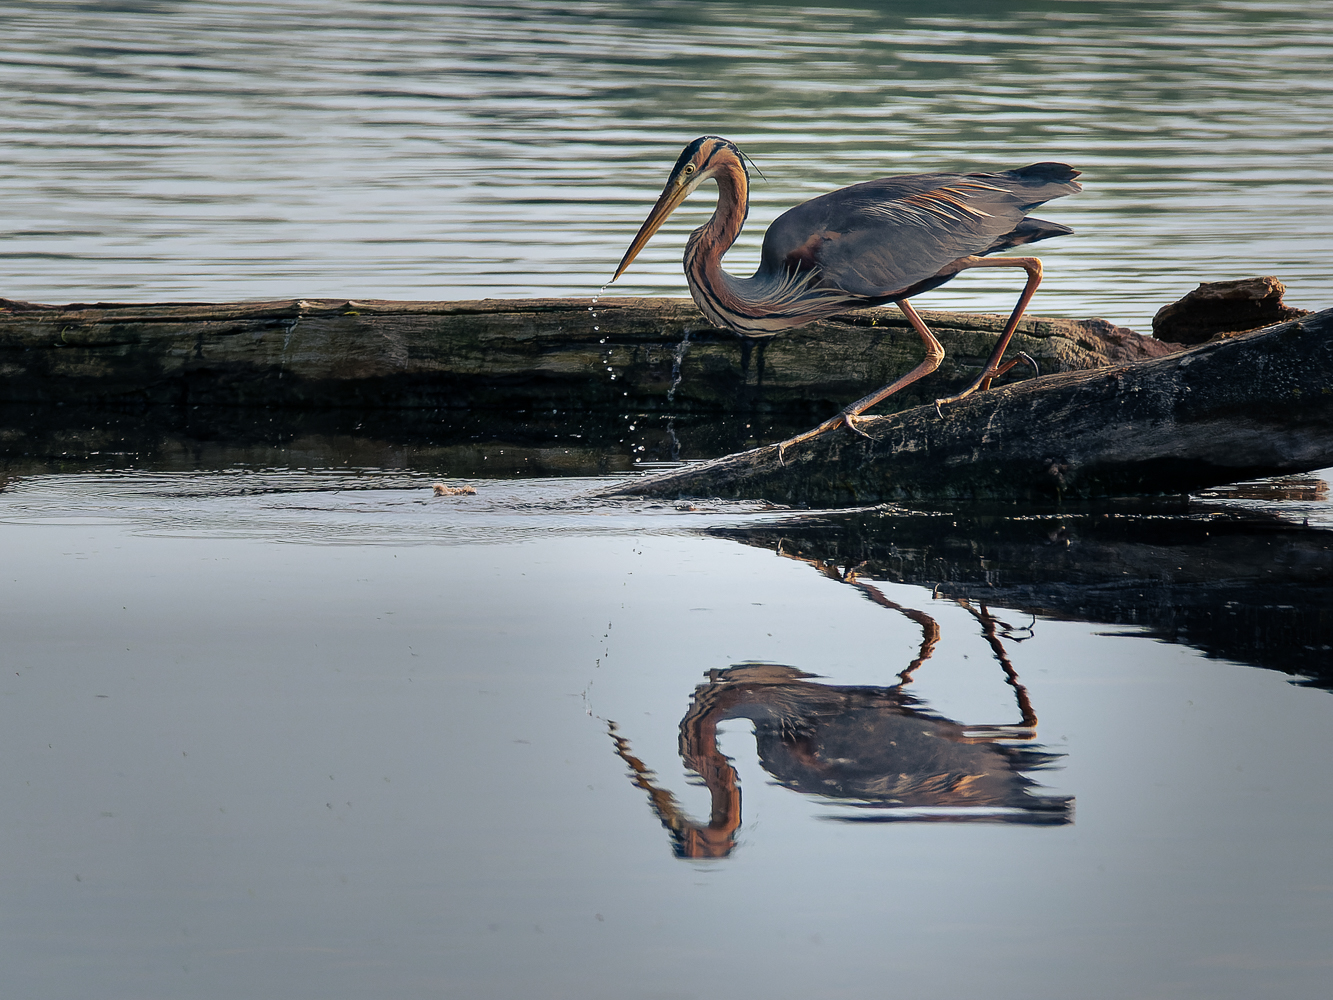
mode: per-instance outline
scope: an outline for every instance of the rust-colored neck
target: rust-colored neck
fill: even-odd
[[[715,169],[714,177],[718,188],[718,203],[713,215],[705,225],[690,236],[690,252],[687,257],[695,266],[708,272],[716,281],[715,272],[720,270],[722,257],[738,237],[748,214],[748,181],[746,172],[739,158],[729,152],[714,157]]]

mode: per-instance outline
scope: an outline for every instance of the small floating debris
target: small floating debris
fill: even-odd
[[[466,485],[458,487],[452,487],[442,483],[434,483],[432,487],[434,495],[438,496],[475,495],[477,491],[474,487]]]

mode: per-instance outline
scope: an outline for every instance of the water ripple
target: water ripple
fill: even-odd
[[[6,46],[0,57],[0,205],[9,224],[0,238],[8,296],[44,300],[356,296],[418,298],[587,294],[605,281],[684,141],[708,131],[739,140],[763,168],[749,228],[730,259],[736,272],[755,266],[763,227],[789,205],[831,187],[885,173],[1067,159],[1086,171],[1087,191],[1052,211],[1079,234],[1043,248],[1049,267],[1037,312],[1103,316],[1144,329],[1156,308],[1203,280],[1272,273],[1289,283],[1294,304],[1318,307],[1333,298],[1326,219],[1331,213],[1333,7],[1314,0],[1174,5],[1031,3],[927,16],[833,4],[817,10],[787,4],[606,2],[587,9],[554,2],[437,4],[292,1],[116,4],[15,0],[0,13]],[[621,292],[684,294],[679,258],[684,236],[712,207],[699,197],[645,250]],[[961,279],[935,298],[942,306],[1005,309],[1013,290],[988,274]]]
[[[50,525],[123,524],[135,535],[212,538],[235,537],[310,544],[492,544],[553,535],[594,535],[693,534],[708,528],[755,525],[794,516],[791,509],[767,503],[718,500],[675,503],[639,500],[609,500],[587,497],[590,487],[606,481],[578,478],[507,480],[449,480],[450,486],[473,485],[475,495],[434,497],[431,479],[421,475],[273,469],[196,473],[131,472],[41,476],[19,481],[0,493],[0,524]]]

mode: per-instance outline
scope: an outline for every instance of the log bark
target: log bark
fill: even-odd
[[[1308,310],[1290,307],[1284,304],[1285,287],[1276,277],[1266,276],[1200,284],[1179,300],[1159,309],[1152,321],[1153,335],[1159,339],[1189,345],[1199,344],[1214,338],[1263,328],[1308,314]]]
[[[773,445],[622,484],[608,493],[675,498],[707,496],[749,498],[826,507],[904,500],[983,498],[1043,501],[1147,493],[1183,493],[1226,482],[1333,466],[1333,313],[1330,309],[1256,332],[1210,343],[1167,357],[1033,379],[974,396],[944,408],[922,407],[861,422],[863,436],[841,429],[785,450]]]
[[[225,304],[87,305],[50,306],[0,299],[0,403],[100,403],[317,409],[597,409],[727,413],[796,410],[815,416],[829,413],[916,365],[923,354],[919,339],[896,309],[859,310],[782,336],[752,352],[733,334],[712,328],[688,299],[626,298],[410,302],[315,300]],[[1013,342],[1049,371],[1074,370],[1164,354],[1179,348],[1098,320],[1079,320],[1025,319]],[[893,401],[895,406],[915,405],[964,387],[990,351],[1004,317],[926,311],[946,348],[946,361],[926,385]]]

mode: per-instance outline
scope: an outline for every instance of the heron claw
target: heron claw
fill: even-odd
[[[863,438],[873,442],[873,437],[859,428],[856,423],[859,415],[843,411],[813,429],[781,442],[775,445],[779,466],[785,466],[785,452],[788,447],[823,435],[839,427],[844,427]]]
[[[856,418],[853,414],[844,413],[842,416],[842,424],[854,433],[868,440],[873,440],[870,435],[859,428],[856,424]]]

